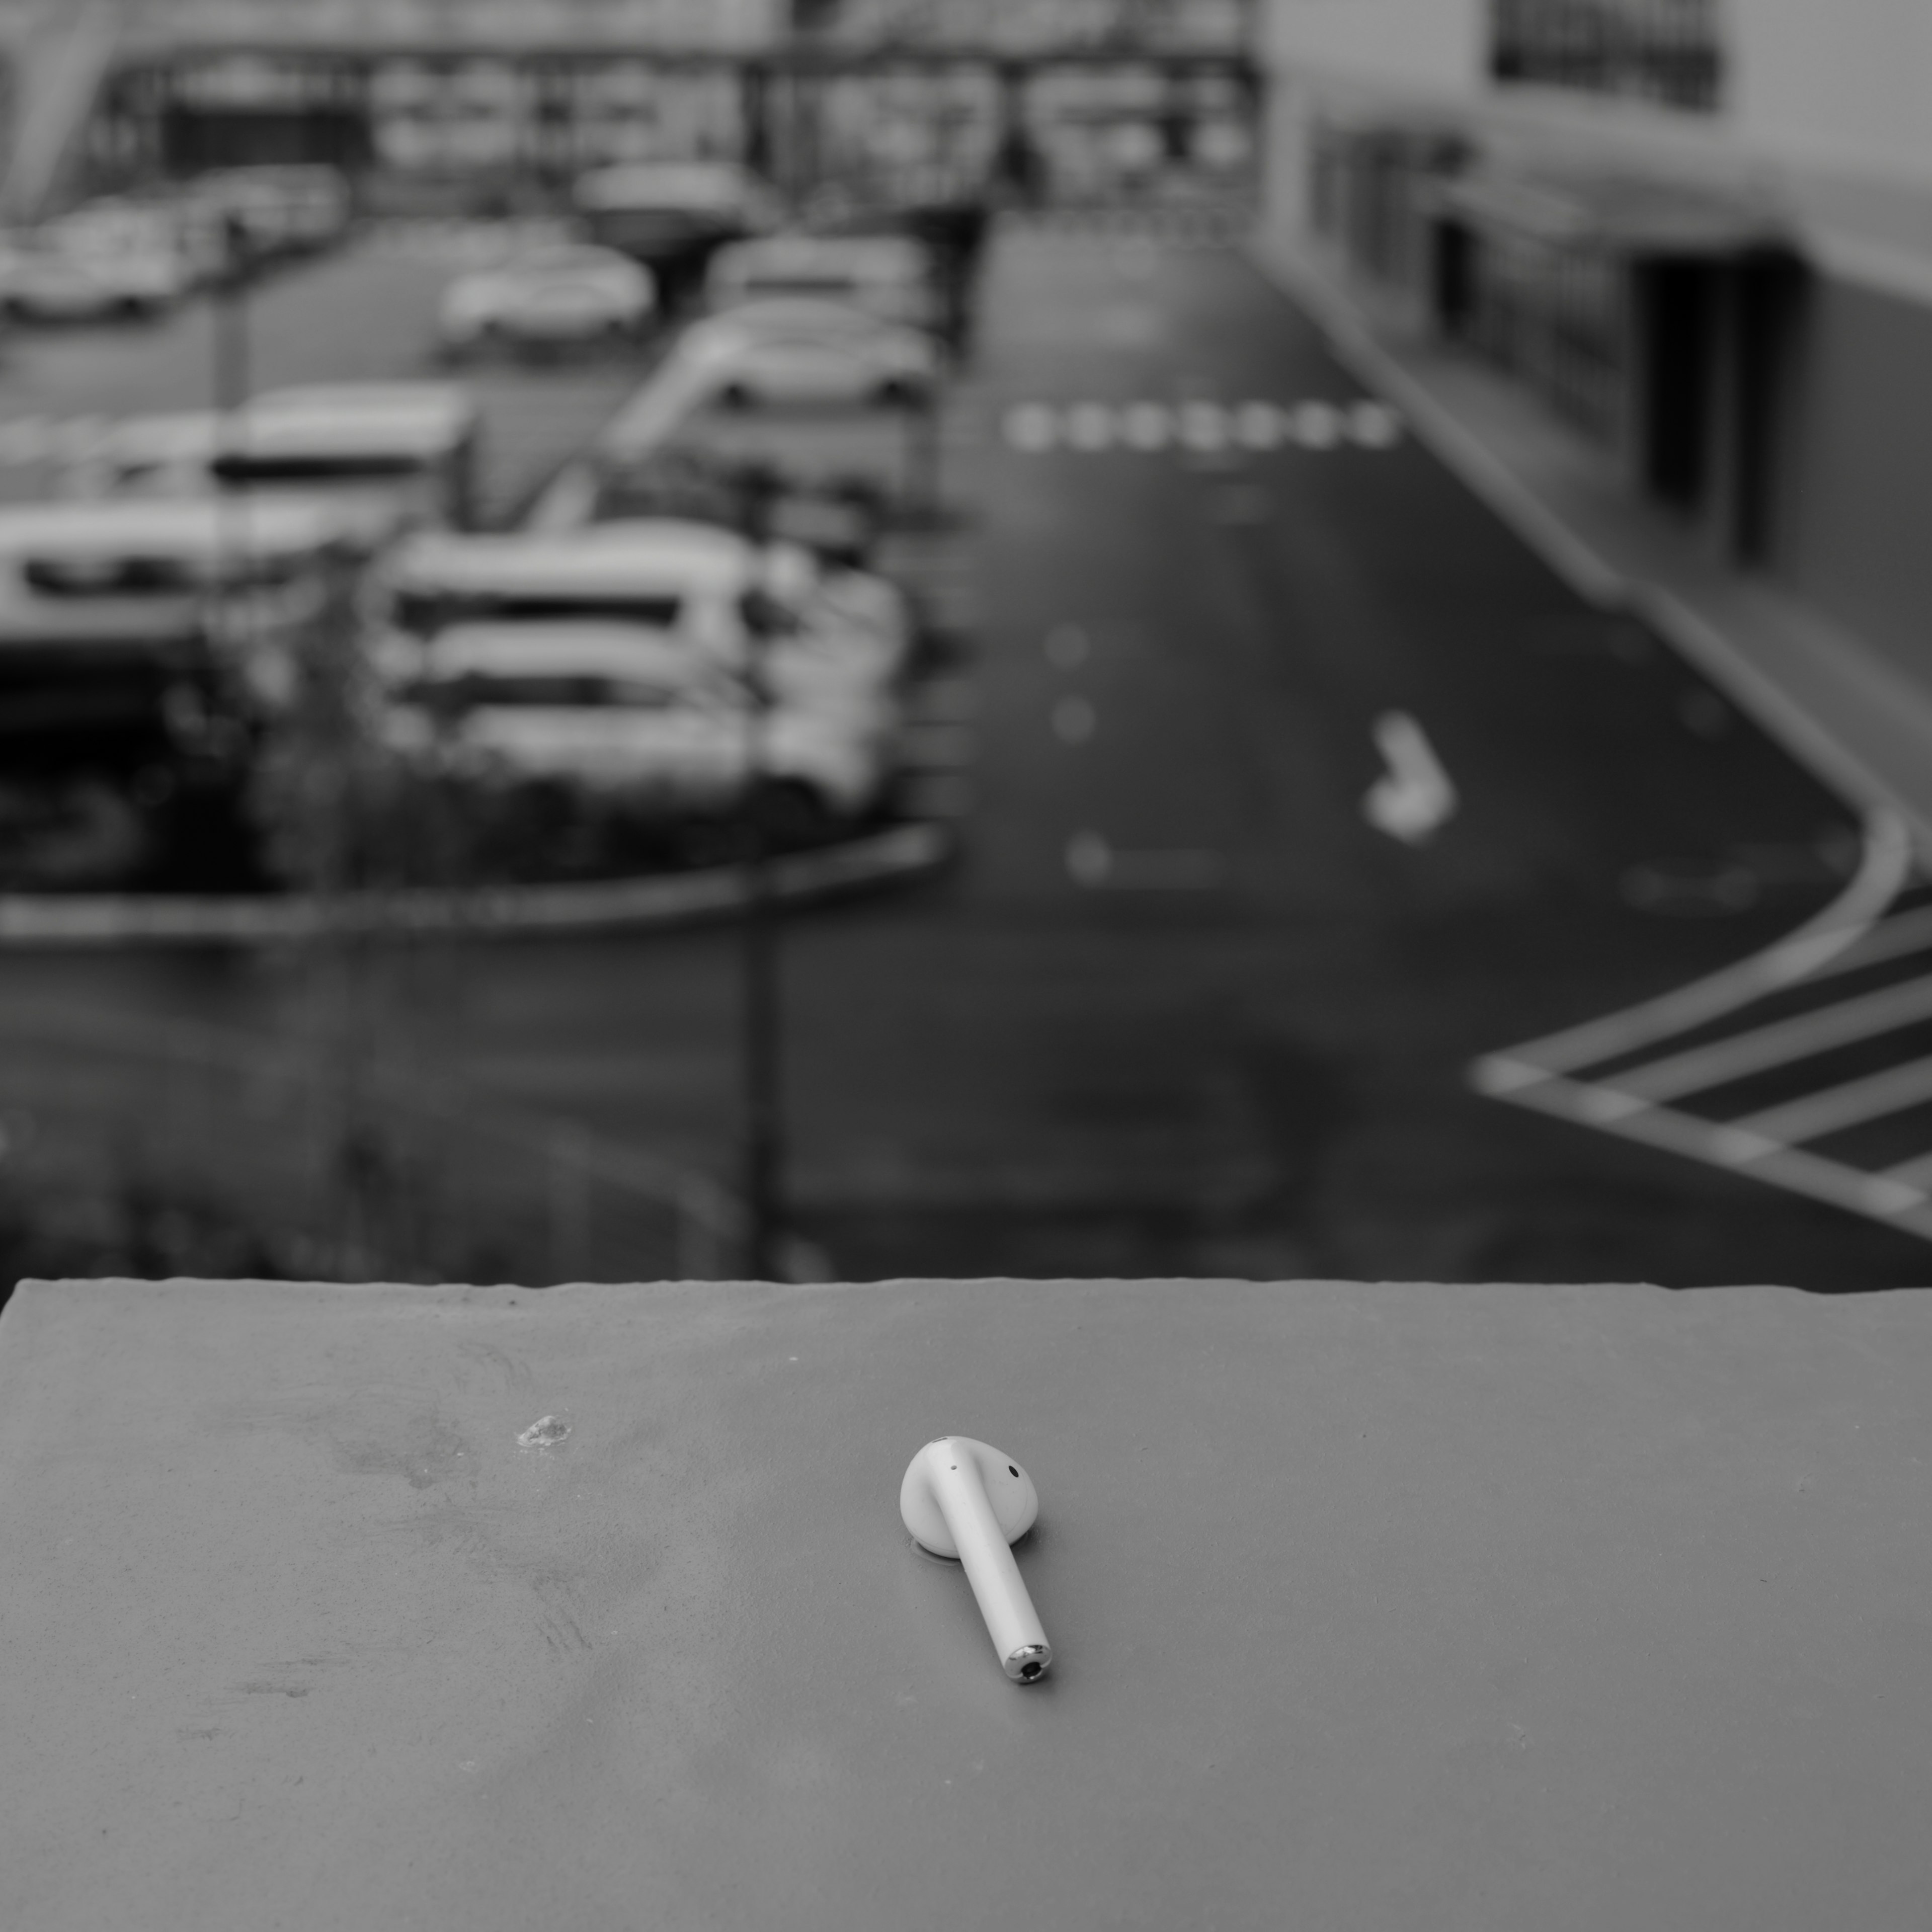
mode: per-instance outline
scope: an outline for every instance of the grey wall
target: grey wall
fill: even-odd
[[[1820,276],[1810,283],[1799,320],[1790,431],[1782,440],[1785,472],[1781,526],[1774,542],[1774,568],[1796,591],[1932,683],[1932,305]]]

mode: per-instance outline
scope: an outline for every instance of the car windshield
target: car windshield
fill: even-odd
[[[682,610],[682,599],[675,596],[644,594],[571,595],[514,595],[411,590],[400,593],[394,601],[394,620],[400,628],[424,637],[457,622],[495,620],[516,622],[616,621],[666,630],[676,628]]]
[[[468,672],[448,677],[420,680],[406,688],[408,700],[436,712],[459,712],[476,708],[663,710],[679,702],[680,692],[664,684],[639,677],[602,674],[555,672]]]
[[[422,476],[426,466],[424,459],[414,455],[361,453],[336,455],[315,454],[278,456],[233,452],[216,458],[209,467],[216,478],[230,482],[286,482],[405,479]]]
[[[232,554],[225,559],[163,554],[50,554],[25,557],[20,566],[22,580],[42,596],[74,598],[186,594],[208,586],[218,577],[232,587],[280,586],[296,581],[309,566],[303,560],[287,556]]]

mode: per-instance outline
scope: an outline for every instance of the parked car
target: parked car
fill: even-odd
[[[556,618],[453,624],[426,642],[415,668],[392,682],[382,731],[390,747],[428,772],[498,784],[560,780],[680,816],[729,810],[742,796],[753,767],[754,745],[742,682],[655,628],[618,621]],[[758,770],[791,793],[794,814],[831,824],[862,812],[877,796],[886,778],[884,739],[859,708],[800,704],[779,698],[757,731]]]
[[[335,506],[314,499],[67,502],[0,508],[0,687],[82,691],[133,665],[170,670],[225,665],[260,702],[282,703],[292,688],[294,657],[323,609],[333,571],[354,567],[359,554],[353,530]]]
[[[0,243],[0,303],[13,317],[39,321],[92,321],[156,316],[177,302],[192,285],[189,268],[178,250],[154,236],[140,244],[98,236],[82,226],[69,230],[52,223],[35,230],[16,230]]]
[[[744,241],[722,248],[711,260],[706,274],[706,300],[714,312],[732,309],[750,302],[801,297],[831,302],[886,321],[930,329],[942,319],[928,251],[917,241],[901,235],[833,236],[788,233]]]
[[[534,250],[502,265],[476,270],[458,278],[445,291],[439,310],[438,346],[442,355],[454,359],[487,347],[537,349],[622,342],[640,335],[656,308],[656,285],[649,269],[613,250],[592,244],[564,244]]]
[[[862,704],[884,724],[896,715],[895,683],[911,651],[910,613],[897,587],[870,574],[826,567],[802,548],[782,544],[758,551],[739,533],[714,526],[669,519],[608,523],[540,534],[482,537],[426,534],[410,540],[386,559],[379,578],[400,649],[411,638],[428,640],[454,622],[596,620],[644,626],[676,644],[694,661],[740,670],[753,654],[746,598],[758,591],[767,672],[774,689],[794,700]]]
[[[481,413],[470,392],[454,383],[389,382],[313,384],[262,392],[232,414],[206,410],[131,416],[112,424],[76,453],[60,480],[64,494],[85,497],[205,496],[229,486],[249,495],[327,496],[354,519],[371,545],[412,527],[464,527],[472,517]]]
[[[922,332],[835,303],[802,297],[752,302],[695,323],[681,338],[674,356],[680,363],[703,372],[712,394],[729,406],[903,406],[931,396],[942,376],[943,359],[935,339]]]
[[[575,498],[580,523],[671,519],[742,530],[752,482],[742,466],[712,452],[672,447],[632,460],[608,453],[594,466],[590,488]],[[782,477],[766,500],[767,530],[776,540],[802,546],[827,564],[862,570],[879,540],[884,520],[884,492],[872,479],[856,473],[831,483],[796,484]],[[567,526],[554,512],[549,527]]]
[[[238,228],[250,256],[267,257],[313,251],[332,246],[345,236],[353,217],[353,198],[347,178],[339,169],[320,163],[246,165],[211,170],[192,176],[178,190],[181,198]]]
[[[95,197],[68,212],[43,231],[62,249],[92,256],[157,256],[176,262],[183,292],[220,281],[238,265],[232,238],[214,212],[197,206],[165,189]]]
[[[614,164],[587,170],[574,184],[572,199],[583,230],[590,241],[616,250],[650,267],[658,278],[662,304],[668,308],[700,282],[710,254],[724,243],[770,230],[780,221],[780,205],[771,189],[746,168],[728,163],[651,162]]]

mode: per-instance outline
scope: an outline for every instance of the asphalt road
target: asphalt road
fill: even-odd
[[[790,1180],[799,1220],[845,1275],[1102,1273],[1790,1283],[1830,1289],[1924,1282],[1932,1249],[1876,1223],[1726,1172],[1499,1104],[1470,1088],[1477,1057],[1668,988],[1771,943],[1840,891],[1858,851],[1853,816],[1661,644],[1586,608],[1425,452],[1372,412],[1312,331],[1234,251],[1179,240],[1015,232],[991,254],[975,368],[956,398],[948,451],[973,566],[974,802],[958,871],[915,894],[811,914],[791,931],[786,962]],[[728,933],[392,951],[366,964],[363,1006],[380,1049],[462,1070],[489,1090],[728,1178],[734,1157],[736,976]],[[304,1009],[314,974],[298,956],[0,959],[0,998],[282,1026]],[[289,289],[292,330],[400,370],[410,358],[340,264]],[[1255,402],[1339,407],[1266,419],[1295,426],[1277,448],[1240,447]],[[1424,746],[1422,776],[1390,784],[1390,745]],[[1381,830],[1364,809],[1379,782],[1397,806]],[[1454,810],[1431,809],[1431,772],[1447,774]],[[385,257],[390,286],[428,268]]]

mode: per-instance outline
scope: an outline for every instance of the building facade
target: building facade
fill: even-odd
[[[1390,314],[1486,362],[1536,397],[1640,493],[1683,520],[1736,568],[1762,572],[1932,681],[1932,549],[1922,529],[1932,498],[1932,7],[1924,0],[1272,0],[1266,35],[1270,86],[1266,240],[1340,275]]]

